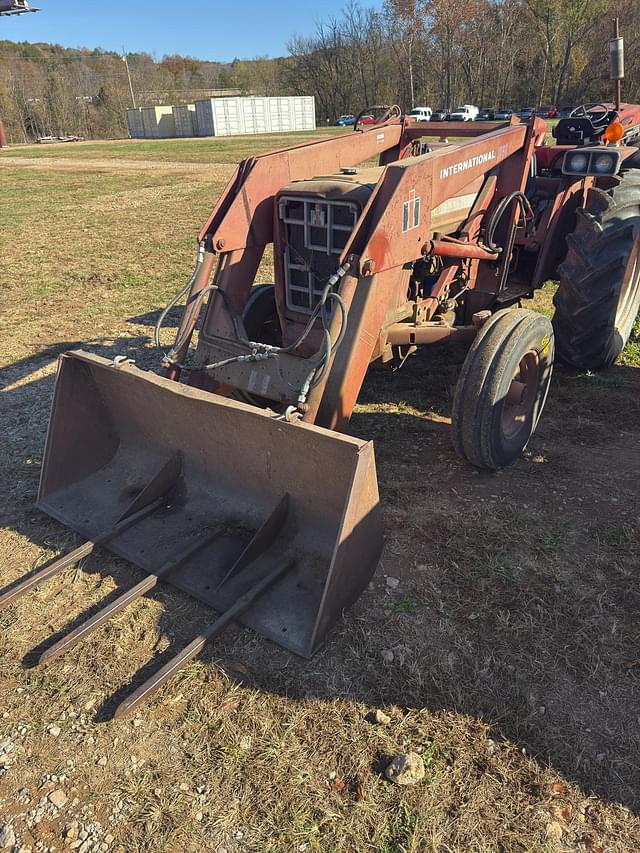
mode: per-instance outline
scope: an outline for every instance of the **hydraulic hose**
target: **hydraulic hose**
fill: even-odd
[[[195,268],[191,276],[187,282],[170,301],[160,315],[156,323],[154,338],[156,347],[161,349],[160,337],[160,333],[165,320],[168,314],[172,309],[191,288],[195,281],[204,259],[204,247],[200,245],[197,252]],[[173,347],[174,350],[179,350],[178,341],[177,339]]]
[[[517,201],[524,219],[533,216],[533,211],[529,202],[525,195],[520,191],[516,191],[502,198],[491,215],[487,227],[485,239],[485,246],[491,251],[497,253],[502,251],[501,247],[494,243],[494,238],[497,227],[512,202]]]
[[[213,371],[233,363],[268,360],[275,357],[278,374],[282,382],[291,390],[298,393],[298,403],[304,403],[310,390],[322,382],[329,368],[331,359],[341,344],[346,333],[348,318],[345,302],[333,289],[350,269],[350,263],[346,262],[328,279],[321,296],[301,334],[294,342],[284,347],[280,347],[249,340],[241,319],[236,312],[225,290],[217,285],[209,285],[198,292],[190,306],[192,310],[198,309],[207,294],[221,295],[233,324],[235,341],[248,349],[250,353],[230,357],[214,363],[205,365],[201,369]],[[279,356],[289,354],[299,348],[310,334],[318,316],[322,317],[323,341],[317,353],[309,359],[311,368],[301,387],[292,385],[284,375]],[[194,271],[189,280],[170,301],[159,317],[155,329],[155,346],[161,349],[160,332],[168,313],[192,287],[202,263],[203,253],[200,246]],[[330,315],[326,311],[327,302],[335,302],[341,315],[339,332],[335,341],[332,341],[329,326]],[[174,366],[184,369],[190,369],[188,364],[178,364],[175,357],[188,338],[177,339],[169,352],[164,354],[163,367]]]

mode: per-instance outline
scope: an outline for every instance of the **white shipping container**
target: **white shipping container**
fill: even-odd
[[[295,130],[304,130],[315,129],[315,98],[312,96],[296,96],[291,99],[293,102],[293,122]]]
[[[271,129],[267,98],[261,97],[246,97],[240,98],[244,133],[249,134],[268,133]]]
[[[240,98],[217,98],[212,100],[214,132],[214,136],[221,136],[238,135],[245,132],[243,118],[241,100]]]
[[[196,133],[200,136],[224,136],[242,134],[251,134],[315,129],[315,99],[311,96],[297,96],[295,97],[249,97],[243,98],[229,97],[204,99],[195,101]]]
[[[192,137],[197,135],[197,130],[196,125],[197,121],[195,104],[189,104],[187,105],[179,105],[173,106],[173,115],[175,126],[175,133],[176,137]]]
[[[288,97],[268,97],[271,130],[275,132],[286,132],[294,130],[293,119],[292,98]]]
[[[160,138],[175,137],[176,133],[173,115],[173,108],[170,106],[155,106],[141,109],[143,121],[145,137],[150,138]]]
[[[130,138],[144,138],[145,134],[144,131],[144,126],[141,112],[139,108],[131,108],[127,110],[127,120],[128,130]]]
[[[199,100],[195,102],[199,136],[227,136],[245,133],[241,98],[228,97]]]

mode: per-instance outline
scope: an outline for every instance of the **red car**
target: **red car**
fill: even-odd
[[[556,118],[558,113],[556,105],[548,105],[546,106],[542,106],[536,111],[536,115],[543,118]]]
[[[363,115],[359,120],[358,124],[370,125],[376,123],[376,118],[372,115]]]

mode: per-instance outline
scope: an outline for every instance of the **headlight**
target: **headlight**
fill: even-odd
[[[569,151],[564,154],[562,166],[563,174],[571,176],[594,176],[615,175],[619,169],[622,156],[618,150],[610,148],[595,147]]]
[[[588,158],[585,154],[579,153],[567,156],[566,161],[566,167],[568,171],[579,173],[587,172]]]
[[[608,154],[601,154],[594,157],[593,165],[593,169],[600,174],[613,174],[616,170],[616,158]]]

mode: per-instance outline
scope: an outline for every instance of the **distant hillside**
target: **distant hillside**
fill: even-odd
[[[59,45],[43,43],[14,42],[2,40],[0,44],[0,114],[11,141],[27,141],[42,135],[76,134],[90,138],[118,137],[126,135],[126,110],[132,103],[125,65],[120,54],[98,48],[65,48]],[[179,56],[167,56],[158,62],[148,53],[132,53],[127,56],[137,106],[167,103],[178,103],[225,93],[279,94],[286,91],[280,70],[284,61],[279,59],[236,60],[230,63],[220,63]]]

